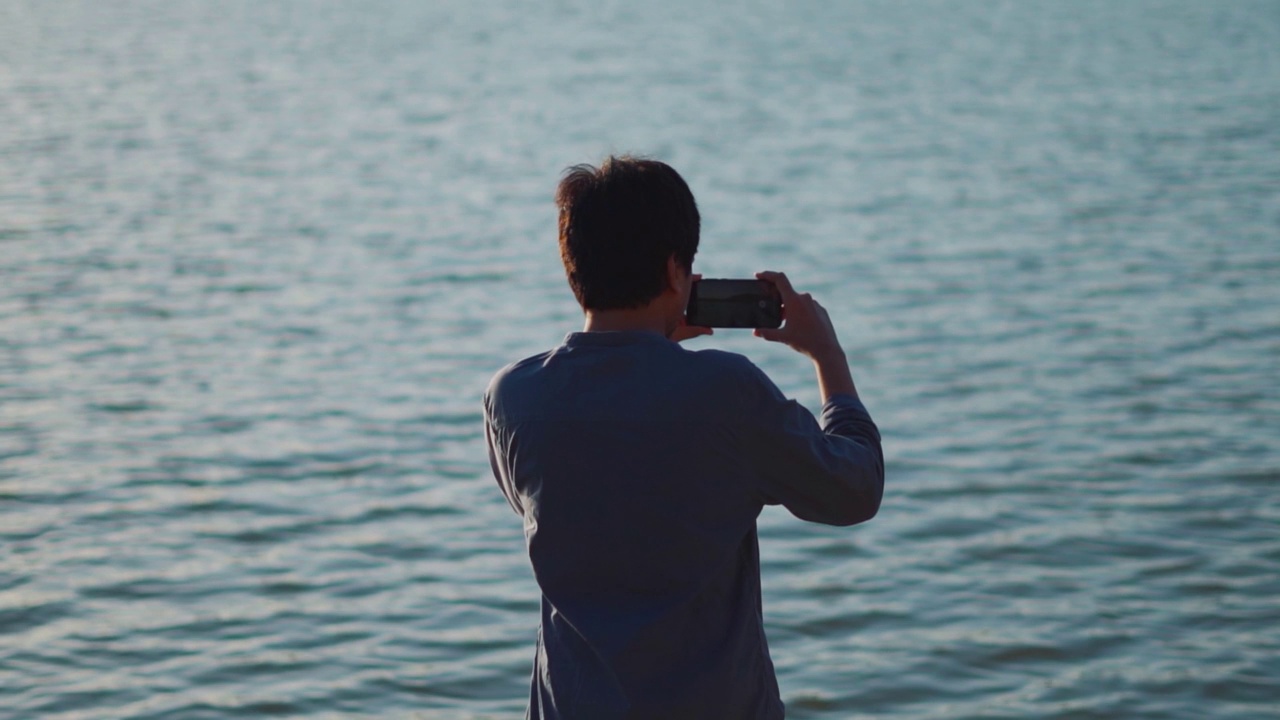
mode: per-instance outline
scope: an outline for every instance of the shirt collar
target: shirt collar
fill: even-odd
[[[669,344],[673,342],[657,332],[637,330],[628,331],[607,331],[573,332],[567,334],[564,340],[564,345],[570,347],[603,346],[620,346],[655,343]]]

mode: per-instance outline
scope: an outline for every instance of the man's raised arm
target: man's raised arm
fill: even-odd
[[[769,502],[780,503],[802,519],[830,524],[847,525],[865,521],[877,513],[883,493],[884,464],[879,432],[858,397],[847,361],[826,310],[807,293],[797,293],[784,273],[762,272],[757,277],[775,284],[783,298],[786,325],[777,329],[757,329],[754,334],[767,340],[782,343],[809,357],[814,363],[823,404],[820,427],[810,413],[793,400],[786,400],[774,386],[762,408],[752,448],[764,494]]]

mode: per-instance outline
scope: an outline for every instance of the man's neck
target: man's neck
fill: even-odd
[[[645,308],[598,311],[587,311],[585,315],[584,332],[646,331],[656,333],[665,337],[669,335],[668,320],[664,315],[650,307]]]

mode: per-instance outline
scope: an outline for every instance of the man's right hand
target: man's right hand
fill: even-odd
[[[780,342],[809,357],[815,362],[824,403],[833,394],[856,394],[846,358],[835,332],[827,310],[807,293],[797,293],[786,276],[779,272],[766,271],[755,274],[757,278],[773,283],[778,289],[784,306],[784,325],[778,329],[757,328],[753,334],[769,341]]]
[[[755,330],[755,335],[770,341],[783,343],[815,360],[832,355],[843,356],[843,352],[826,309],[807,293],[797,293],[784,273],[767,271],[755,274],[757,278],[774,284],[779,291],[783,302],[785,324],[779,329],[759,328]]]

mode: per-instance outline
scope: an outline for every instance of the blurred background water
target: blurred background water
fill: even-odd
[[[498,366],[551,346],[581,321],[558,264],[551,193],[563,167],[628,150],[667,159],[689,179],[705,218],[697,269],[711,277],[782,269],[831,308],[863,394],[886,437],[889,487],[880,517],[854,530],[807,525],[771,508],[761,518],[766,625],[790,718],[1276,718],[1280,687],[1280,3],[1252,2],[555,2],[9,0],[0,5],[0,718],[498,718],[523,714],[538,607],[519,524],[490,479],[481,432],[479,393]],[[818,403],[807,362],[786,350],[726,331],[694,345],[745,352],[811,408]]]

